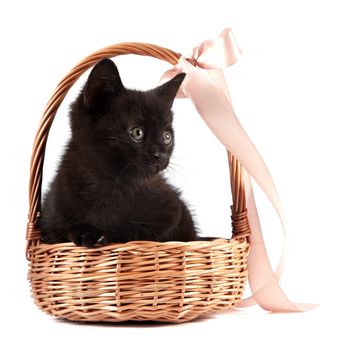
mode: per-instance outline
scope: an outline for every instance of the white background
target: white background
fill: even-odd
[[[36,1],[1,1],[0,8],[1,62],[0,66],[1,142],[1,208],[2,240],[0,258],[1,327],[0,348],[5,349],[119,348],[138,349],[211,349],[236,348],[303,349],[316,348],[349,349],[348,322],[349,302],[349,204],[349,163],[350,73],[350,13],[348,1],[234,1],[210,0],[198,2],[178,1]],[[262,154],[274,178],[286,211],[288,236],[288,260],[281,284],[292,300],[320,303],[320,307],[312,312],[296,314],[269,314],[257,307],[215,315],[190,323],[179,325],[138,324],[82,325],[55,320],[45,315],[34,306],[26,279],[27,263],[24,256],[26,215],[28,210],[27,189],[32,142],[44,107],[58,81],[79,61],[93,51],[110,44],[126,41],[151,42],[187,54],[204,39],[216,37],[225,27],[232,27],[244,54],[239,62],[226,72],[236,111],[242,123]],[[177,147],[174,178],[195,210],[204,235],[229,236],[229,191],[225,152],[206,128],[188,100],[175,103]],[[116,59],[124,83],[129,87],[148,88],[156,85],[167,64],[144,58],[125,57]],[[57,153],[67,136],[66,109],[76,94],[79,87],[75,87],[57,116],[51,136],[46,165],[47,181],[57,159]],[[273,211],[263,197],[258,195],[260,214],[273,264],[277,262],[281,246],[281,235]]]

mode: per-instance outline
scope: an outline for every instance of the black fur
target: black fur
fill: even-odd
[[[104,244],[137,240],[167,241],[171,240],[184,241],[197,240],[196,230],[190,213],[180,196],[179,191],[168,184],[161,173],[167,166],[174,147],[174,133],[172,127],[173,116],[171,110],[172,104],[178,89],[186,74],[180,74],[161,86],[145,92],[126,89],[122,84],[116,65],[110,60],[103,60],[94,67],[82,91],[71,107],[70,119],[72,135],[61,161],[56,175],[43,201],[40,222],[44,243],[55,243],[72,241],[77,245],[89,247]],[[142,140],[136,138],[144,136]]]

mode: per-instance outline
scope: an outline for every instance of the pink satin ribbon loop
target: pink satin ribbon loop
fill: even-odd
[[[208,40],[204,41],[201,45],[193,50],[192,57],[196,63],[195,65],[201,68],[208,69],[222,69],[229,66],[234,64],[241,53],[232,30],[226,28],[216,39]]]
[[[189,97],[200,115],[221,143],[240,161],[244,169],[244,180],[246,192],[248,215],[251,231],[251,249],[248,261],[249,281],[253,296],[242,301],[238,306],[248,306],[257,303],[266,310],[275,312],[298,311],[307,311],[315,306],[308,304],[297,304],[291,303],[281,288],[278,282],[282,274],[284,262],[284,250],[275,273],[273,272],[264,243],[250,178],[254,179],[267,196],[275,209],[285,235],[285,224],[282,206],[279,196],[271,176],[266,165],[255,146],[241,125],[234,111],[229,93],[222,69],[234,64],[241,52],[236,42],[233,32],[229,29],[225,29],[216,39],[204,41],[201,45],[193,50],[192,58],[181,57],[178,64],[164,74],[161,81],[168,80],[178,73],[183,72],[187,74],[177,97]]]

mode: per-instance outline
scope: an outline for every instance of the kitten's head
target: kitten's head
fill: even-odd
[[[176,94],[186,74],[179,74],[166,83],[152,90],[140,91],[126,89],[121,81],[116,65],[110,60],[104,59],[93,68],[81,93],[77,100],[72,106],[71,120],[72,136],[74,142],[89,155],[93,154],[106,171],[115,171],[117,177],[122,169],[129,176],[134,174],[148,176],[156,174],[165,169],[167,166],[174,147],[174,134],[172,126],[173,116],[171,109]]]

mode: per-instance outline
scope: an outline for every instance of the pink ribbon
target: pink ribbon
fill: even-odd
[[[203,119],[222,144],[239,160],[244,169],[244,177],[248,214],[251,231],[251,248],[248,260],[249,282],[253,295],[239,303],[239,307],[249,306],[257,303],[266,310],[276,312],[306,311],[316,307],[311,304],[296,304],[289,301],[279,284],[279,280],[282,274],[284,263],[284,250],[275,272],[272,269],[265,246],[258,215],[251,183],[251,177],[255,180],[267,196],[275,209],[281,223],[284,235],[285,235],[285,223],[281,201],[271,176],[260,154],[241,125],[234,111],[222,69],[234,64],[241,52],[237,45],[233,32],[229,29],[225,29],[216,39],[204,41],[200,46],[194,49],[192,57],[188,58],[182,56],[177,65],[165,73],[162,80],[168,80],[178,73],[183,72],[187,74],[177,97],[189,97]]]

